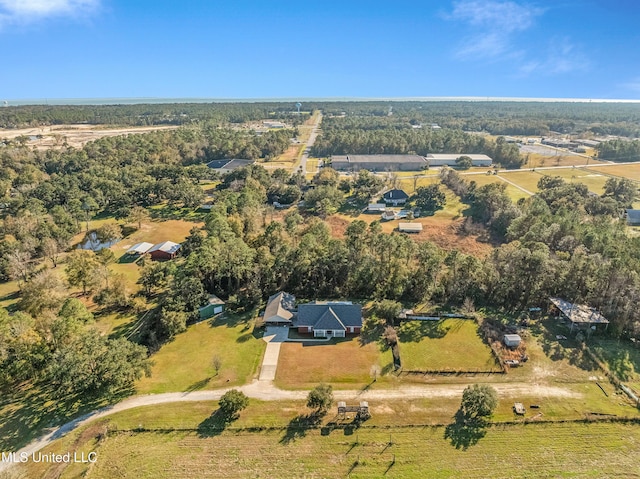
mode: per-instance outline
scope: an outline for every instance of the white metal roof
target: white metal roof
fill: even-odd
[[[146,242],[142,242],[132,246],[132,247],[128,249],[126,253],[129,254],[143,254],[149,251],[154,245],[151,243]]]
[[[401,231],[422,231],[424,226],[420,223],[416,223],[400,222],[397,228]]]
[[[180,249],[181,245],[177,243],[170,241],[166,241],[157,244],[147,251],[150,253],[156,251],[161,251],[167,253],[172,254],[176,252]]]

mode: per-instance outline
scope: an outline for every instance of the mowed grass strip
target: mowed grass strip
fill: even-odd
[[[470,371],[501,371],[489,348],[482,340],[478,334],[477,324],[473,320],[453,319],[439,321],[405,321],[398,328],[399,347],[403,370],[436,371],[449,371],[453,370]]]
[[[111,432],[97,440],[99,430],[86,431],[80,445],[76,436],[76,447],[80,450],[94,450],[99,460],[93,465],[73,465],[65,471],[64,477],[82,477],[88,471],[88,477],[186,478],[225,477],[231,478],[266,477],[369,478],[373,477],[432,478],[458,478],[599,477],[637,477],[637,455],[640,451],[640,426],[606,423],[591,424],[567,423],[559,424],[505,425],[489,427],[467,447],[453,445],[445,427],[399,427],[382,430],[368,429],[336,429],[323,436],[320,430],[243,432],[228,431],[209,434],[201,432]],[[32,463],[20,469],[30,477],[44,477],[55,470],[61,472],[58,465]]]
[[[371,369],[375,364],[385,371],[389,370],[392,364],[392,357],[389,351],[381,352],[377,344],[371,343],[362,346],[357,338],[342,340],[334,340],[327,342],[299,343],[288,342],[281,345],[280,353],[276,375],[276,384],[281,387],[292,389],[302,389],[312,387],[321,382],[330,383],[337,387],[346,387],[351,388],[371,383]]]
[[[136,387],[137,393],[155,393],[200,390],[246,383],[255,373],[262,357],[266,344],[262,339],[253,335],[254,324],[252,320],[229,314],[225,314],[212,321],[204,321],[189,327],[186,332],[179,335],[173,341],[166,344],[151,357],[153,364],[151,377],[140,380]],[[217,375],[212,364],[215,355],[221,359],[221,367]]]

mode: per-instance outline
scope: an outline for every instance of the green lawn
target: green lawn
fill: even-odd
[[[478,334],[477,325],[473,320],[449,319],[441,321],[404,321],[398,329],[399,345],[403,370],[441,371],[452,370],[477,371],[500,371],[490,349],[482,340]]]
[[[356,429],[346,421],[323,429],[298,427],[297,416],[308,412],[300,403],[276,407],[272,404],[251,401],[249,406],[226,431],[206,429],[210,415],[217,407],[215,402],[157,406],[132,410],[92,424],[68,435],[47,448],[43,452],[97,452],[97,461],[94,465],[74,464],[66,468],[44,463],[24,465],[20,470],[28,477],[62,476],[67,477],[201,478],[206,477],[300,477],[335,478],[352,477],[446,478],[611,477],[636,477],[637,456],[640,451],[640,426],[614,423],[498,424],[484,429],[466,430],[443,426],[428,426],[416,419],[434,406],[428,403],[400,401],[373,413],[373,418]],[[408,412],[414,423],[407,423],[397,416],[401,409]],[[250,430],[256,424],[271,425],[268,429]],[[167,418],[166,424],[159,423],[157,418]],[[322,424],[333,419],[331,412]],[[148,430],[154,427],[164,428],[157,431]]]
[[[321,382],[331,383],[334,387],[351,389],[365,386],[372,381],[371,368],[376,364],[385,375],[392,370],[392,357],[389,351],[381,352],[378,344],[372,343],[361,345],[357,338],[344,340],[333,340],[329,342],[317,343],[283,343],[281,346],[276,377],[276,383],[279,387],[290,389],[311,388]]]
[[[262,339],[253,335],[254,321],[248,318],[224,313],[213,321],[204,321],[189,327],[187,331],[179,335],[171,342],[165,345],[151,358],[154,363],[151,377],[142,379],[137,385],[137,393],[156,393],[176,391],[188,391],[247,383],[255,373],[262,357],[266,344]],[[217,376],[212,365],[213,356],[219,356],[221,360],[221,367]]]

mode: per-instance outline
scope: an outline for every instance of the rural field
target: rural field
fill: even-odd
[[[185,404],[178,413],[168,405],[135,409],[89,425],[67,436],[46,448],[44,452],[76,451],[82,453],[96,452],[98,460],[93,465],[75,464],[70,466],[30,463],[19,470],[29,477],[137,477],[141,478],[206,477],[390,477],[409,478],[440,477],[444,478],[529,477],[634,477],[637,455],[640,451],[640,426],[630,423],[525,423],[495,424],[485,428],[461,429],[441,412],[434,415],[444,419],[441,426],[420,421],[431,410],[428,401],[404,401],[397,407],[372,409],[373,417],[358,427],[348,421],[336,420],[330,412],[322,423],[323,427],[310,429],[300,422],[304,408],[299,402],[286,406],[252,401],[237,421],[228,426],[226,430],[216,427],[211,415],[217,406],[214,402]]]

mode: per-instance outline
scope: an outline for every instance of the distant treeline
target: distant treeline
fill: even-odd
[[[618,139],[600,143],[597,148],[598,152],[598,156],[600,159],[618,162],[627,162],[640,161],[640,141],[638,140],[629,141]]]
[[[322,132],[313,147],[312,153],[319,157],[348,154],[411,154],[426,155],[432,153],[487,154],[504,167],[513,168],[521,167],[523,161],[517,145],[505,142],[503,138],[494,141],[483,136],[464,132],[459,129],[448,129],[414,128],[403,119],[394,116],[378,117],[364,116],[362,117],[338,117],[328,118],[323,121]]]
[[[407,123],[421,124],[429,127],[432,122],[444,128],[461,129],[467,131],[483,131],[496,135],[517,135],[544,136],[552,132],[592,135],[616,135],[630,137],[640,137],[640,105],[629,103],[605,103],[533,102],[473,101],[376,101],[372,102],[350,102],[314,103],[306,104],[305,108],[322,109],[325,115],[396,117]]]
[[[520,135],[543,136],[553,132],[593,135],[616,135],[628,137],[640,137],[640,105],[628,103],[597,103],[473,101],[399,101],[321,102],[303,102],[302,110],[306,112],[320,109],[328,116],[350,116],[391,117],[404,124],[422,124],[426,126],[435,123],[444,128],[489,132],[495,135]],[[191,103],[112,105],[34,105],[0,108],[0,127],[6,128],[77,123],[144,126],[149,125],[178,125],[198,121],[211,120],[221,123],[237,123],[268,118],[283,119],[295,124],[308,118],[308,114],[297,115],[294,102],[264,102],[244,103]]]
[[[295,105],[290,103],[197,103],[163,104],[101,105],[30,105],[0,108],[0,128],[16,128],[66,124],[122,125],[128,126],[173,125],[187,124],[197,121],[211,121],[219,123],[238,123],[266,119],[280,119],[296,125],[310,117],[308,113],[297,114]]]

